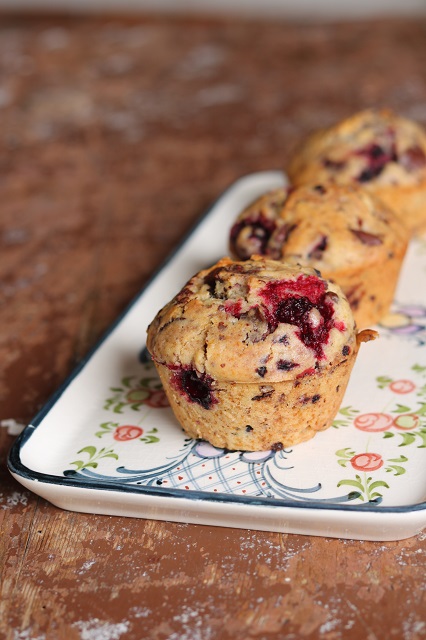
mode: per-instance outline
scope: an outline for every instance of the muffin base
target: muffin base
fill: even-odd
[[[272,449],[279,450],[310,439],[318,432],[329,428],[341,404],[358,350],[358,344],[349,355],[342,361],[318,373],[309,374],[297,379],[269,384],[249,383],[251,384],[217,381],[214,385],[212,391],[217,402],[206,409],[176,389],[173,383],[173,372],[166,365],[156,364],[161,379],[172,409],[178,421],[189,436],[206,440],[214,446],[230,450],[259,451]]]
[[[323,277],[338,284],[348,299],[358,329],[362,329],[378,323],[388,312],[392,303],[400,272],[407,247],[407,243],[401,244],[396,251],[383,262],[369,265],[360,270],[350,270],[322,271]]]

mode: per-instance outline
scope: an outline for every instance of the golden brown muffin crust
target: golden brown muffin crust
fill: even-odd
[[[245,262],[235,262],[227,258],[221,260],[213,267],[196,274],[173,300],[161,310],[149,328],[147,345],[155,361],[172,366],[191,368],[216,380],[239,382],[274,382],[292,379],[308,370],[319,370],[342,359],[342,349],[351,350],[355,339],[353,318],[348,304],[339,287],[324,280],[311,269],[269,260],[259,256]]]

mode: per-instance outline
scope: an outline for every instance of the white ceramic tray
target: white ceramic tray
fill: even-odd
[[[409,537],[426,527],[426,242],[413,240],[402,269],[393,312],[379,328],[380,339],[362,346],[341,408],[333,426],[310,441],[282,451],[245,454],[223,450],[186,438],[173,416],[145,349],[146,327],[160,307],[171,298],[194,273],[227,254],[227,235],[236,213],[257,196],[286,182],[281,172],[266,172],[248,176],[235,183],[214,205],[98,345],[24,431],[13,446],[8,463],[12,475],[27,488],[62,508],[78,511],[234,527],[371,540],[391,540]]]

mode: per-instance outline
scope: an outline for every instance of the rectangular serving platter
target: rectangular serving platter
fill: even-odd
[[[7,459],[10,472],[22,485],[58,507],[81,512],[156,519],[219,526],[380,541],[403,539],[419,533],[426,525],[426,240],[412,240],[400,276],[393,309],[378,328],[380,339],[361,347],[343,402],[333,426],[310,441],[282,451],[247,453],[218,449],[205,442],[188,439],[175,420],[145,348],[146,328],[157,312],[177,292],[191,276],[228,253],[228,232],[237,213],[261,194],[284,185],[287,177],[279,171],[266,171],[241,178],[218,199],[93,350],[16,440]]]

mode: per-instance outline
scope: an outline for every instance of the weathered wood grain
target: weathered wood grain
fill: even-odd
[[[333,26],[201,21],[40,18],[4,18],[0,22],[0,362],[0,419],[13,418],[26,423],[135,294],[208,204],[233,180],[252,171],[284,167],[292,150],[307,132],[368,105],[386,104],[426,125],[426,22],[399,20]],[[426,637],[425,535],[394,543],[355,542],[63,512],[24,490],[7,473],[4,460],[14,438],[0,427],[0,637],[9,640],[142,640],[312,639],[335,640],[419,640]]]

